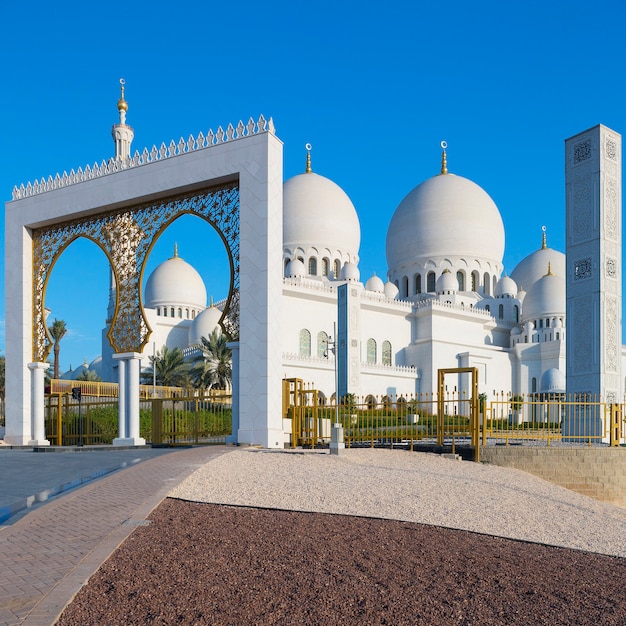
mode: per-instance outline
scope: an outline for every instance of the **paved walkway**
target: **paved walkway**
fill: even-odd
[[[24,450],[0,450],[0,511],[7,515],[7,506],[19,507],[16,503],[40,493],[43,503],[32,501],[34,508],[21,508],[0,527],[0,625],[40,626],[53,624],[72,597],[109,556],[178,483],[210,459],[230,451],[225,445],[183,449],[165,449],[86,451],[71,453],[36,453]]]

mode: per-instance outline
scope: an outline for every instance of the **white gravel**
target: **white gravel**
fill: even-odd
[[[408,521],[478,532],[485,534],[626,557],[626,510],[578,494],[518,470],[449,459],[432,454],[380,449],[347,449],[338,455],[315,451],[302,452],[238,449],[213,459],[199,469],[170,493],[170,497],[199,502],[299,511],[331,513]]]

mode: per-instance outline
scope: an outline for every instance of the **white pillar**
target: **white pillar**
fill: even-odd
[[[45,371],[49,368],[49,364],[44,362],[35,362],[27,364],[31,374],[31,432],[32,438],[27,445],[38,446],[47,446],[51,444],[45,437],[44,411],[45,401],[45,375]]]
[[[239,427],[239,347],[239,342],[231,342],[226,345],[231,349],[232,358],[232,362],[231,366],[232,370],[232,387],[231,385],[232,400],[231,411],[232,415],[231,422],[232,428],[231,435],[226,438],[226,444],[236,444]]]
[[[145,445],[145,439],[139,437],[139,382],[141,353],[132,352],[113,355],[119,364],[119,437],[113,440],[113,445],[124,446],[138,446]]]

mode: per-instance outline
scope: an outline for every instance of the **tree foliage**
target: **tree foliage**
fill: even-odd
[[[59,365],[60,343],[61,339],[65,336],[67,329],[65,321],[59,320],[55,318],[52,324],[48,328],[50,335],[54,342],[53,348],[54,354],[54,378],[59,379]]]
[[[75,380],[79,381],[96,382],[102,382],[102,378],[99,376],[95,370],[85,369],[80,374],[76,376]]]
[[[232,351],[227,345],[228,341],[227,337],[215,328],[208,337],[202,337],[200,347],[201,353],[194,358],[191,373],[194,380],[195,387],[208,391],[213,388],[218,389],[230,389],[232,382]]]
[[[5,400],[5,378],[6,364],[6,360],[4,355],[0,355],[0,399]]]
[[[156,355],[148,357],[151,364],[141,375],[142,381],[146,384],[152,384],[156,377],[156,384],[160,386],[187,387],[189,383],[189,364],[185,361],[183,353],[180,348],[169,349],[165,344],[160,351],[157,351]]]

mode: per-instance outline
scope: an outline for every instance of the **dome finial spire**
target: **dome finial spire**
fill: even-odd
[[[134,137],[134,133],[131,127],[126,124],[126,115],[128,108],[128,104],[125,98],[125,80],[120,77],[120,97],[118,101],[117,106],[119,113],[119,123],[114,125],[112,129],[112,135],[115,145],[115,160],[127,161],[130,157],[130,149],[132,141]]]
[[[176,241],[174,244],[174,257],[172,258],[178,258],[178,245]]]
[[[442,149],[441,168],[440,174],[448,174],[447,163],[447,158],[446,151],[447,147],[447,143],[444,139],[444,141],[441,141],[440,145]]]
[[[306,173],[310,173],[312,172],[311,165],[311,156],[312,144],[308,143],[304,145],[307,151],[306,166],[305,174]]]
[[[542,227],[542,244],[541,249],[546,249],[547,247],[546,227],[545,225],[543,226]]]
[[[548,270],[546,275],[549,276],[553,275],[551,271],[551,263],[549,260],[548,265]]]

